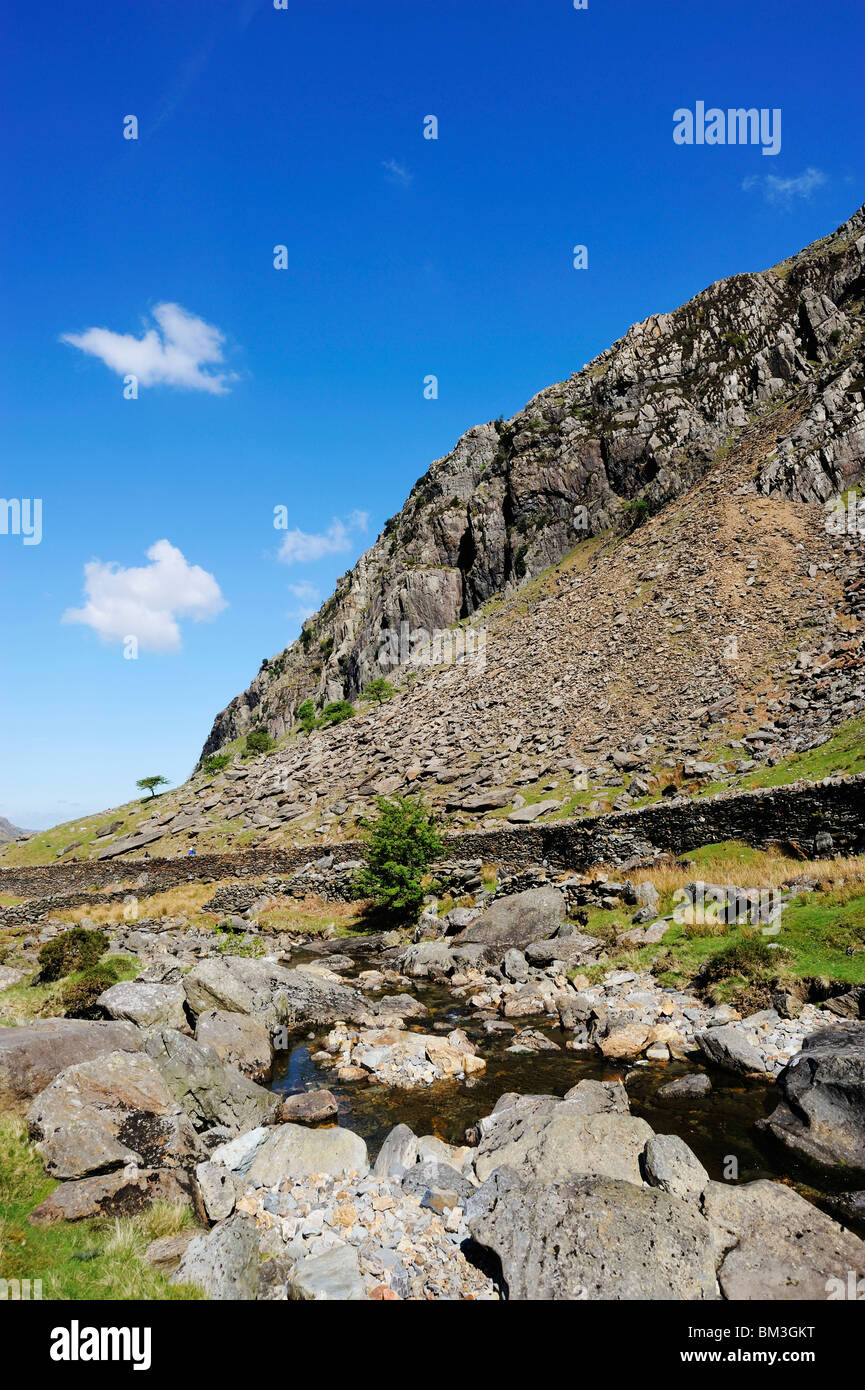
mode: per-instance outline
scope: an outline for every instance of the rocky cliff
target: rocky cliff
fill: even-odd
[[[402,510],[388,522],[375,544],[338,583],[334,594],[304,626],[300,640],[263,665],[250,687],[217,716],[203,751],[210,754],[257,725],[279,738],[291,728],[297,703],[310,695],[318,703],[355,696],[374,675],[393,677],[395,663],[402,666],[414,633],[438,634],[472,617],[491,597],[511,594],[589,538],[622,534],[679,498],[716,468],[724,481],[723,462],[757,425],[784,407],[749,477],[761,493],[814,504],[838,495],[859,477],[865,452],[865,410],[863,406],[863,260],[865,256],[865,207],[835,232],[769,270],[718,281],[673,313],[652,315],[578,373],[538,394],[517,416],[471,428],[416,484]]]

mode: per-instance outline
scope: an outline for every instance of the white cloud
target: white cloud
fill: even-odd
[[[312,562],[329,555],[347,552],[352,548],[352,532],[366,532],[369,519],[368,512],[354,511],[346,521],[335,518],[324,533],[306,533],[297,528],[286,532],[278,552],[278,559],[287,564]]]
[[[296,584],[290,584],[287,589],[298,602],[298,607],[286,615],[291,618],[303,621],[317,611],[320,604],[320,591],[312,584],[307,581],[302,581]]]
[[[103,640],[121,642],[131,636],[137,638],[139,650],[174,651],[180,648],[179,617],[189,617],[197,621],[214,618],[227,605],[213,575],[198,566],[189,564],[179,549],[163,538],[147,550],[148,566],[125,568],[113,562],[91,561],[84,566],[86,602],[82,608],[65,610],[62,621],[90,626]]]
[[[217,395],[226,393],[237,374],[224,372],[206,372],[203,368],[222,363],[225,335],[218,329],[174,303],[162,303],[155,306],[152,316],[159,328],[148,328],[140,339],[131,334],[119,334],[105,328],[91,328],[80,334],[63,334],[61,340],[99,359],[119,376],[134,375],[142,387],[166,384]]]
[[[753,175],[746,178],[742,184],[743,191],[750,191],[756,187],[762,191],[766,201],[773,204],[789,204],[795,197],[809,198],[813,192],[827,182],[827,175],[817,168],[809,167],[797,176],[783,177],[771,174],[765,176]]]
[[[382,166],[387,172],[392,182],[398,183],[404,187],[409,187],[413,180],[413,175],[409,169],[395,160],[390,159],[382,162]]]

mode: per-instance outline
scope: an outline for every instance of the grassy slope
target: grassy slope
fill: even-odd
[[[163,1274],[142,1261],[150,1241],[194,1226],[189,1209],[159,1203],[139,1217],[30,1225],[26,1217],[58,1185],[45,1174],[38,1153],[26,1142],[25,1123],[13,1115],[0,1116],[0,1279],[41,1279],[43,1299],[77,1300],[82,1299],[114,1300],[131,1299],[187,1300],[202,1297],[196,1289],[171,1285]]]

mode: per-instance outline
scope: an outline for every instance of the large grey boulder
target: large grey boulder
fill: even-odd
[[[843,1228],[786,1185],[765,1180],[739,1185],[710,1182],[702,1195],[702,1209],[712,1227],[719,1258],[719,1280],[724,1297],[731,1300],[825,1301],[831,1292],[830,1280],[841,1280],[846,1288],[849,1271],[855,1271],[857,1279],[865,1277],[865,1242]]]
[[[184,1008],[186,995],[181,984],[138,983],[131,980],[112,985],[99,996],[98,1002],[113,1019],[128,1021],[145,1030],[155,1027],[163,1026],[186,1032],[190,1031]]]
[[[811,1161],[852,1172],[851,1177],[865,1169],[865,1025],[851,1023],[822,1030],[807,1037],[799,1054],[791,1060],[778,1077],[778,1086],[782,1098],[775,1111],[760,1125],[797,1155]]]
[[[424,941],[411,945],[398,957],[397,964],[403,973],[413,978],[427,978],[431,975],[452,973],[454,966],[454,959],[447,943],[435,941]]]
[[[485,947],[485,956],[490,963],[501,960],[505,952],[512,948],[523,950],[531,943],[552,937],[565,920],[566,897],[558,890],[551,887],[540,887],[504,897],[494,903],[454,939],[459,947],[474,944]]]
[[[717,1297],[712,1230],[696,1206],[661,1191],[606,1178],[590,1178],[549,1183],[533,1180],[524,1182],[510,1170],[501,1170],[468,1199],[464,1214],[473,1239],[499,1257],[510,1300],[710,1300]]]
[[[144,1047],[144,1037],[131,1023],[64,1019],[48,1019],[30,1025],[0,1028],[0,1106],[5,1108],[30,1100],[45,1088],[59,1072],[72,1065],[88,1061],[116,1050],[139,1051]]]
[[[198,1155],[196,1135],[190,1120],[166,1084],[161,1072],[150,1058],[138,1053],[114,1052],[62,1070],[33,1103],[28,1113],[31,1138],[35,1141],[51,1177],[80,1178],[132,1163],[143,1168],[193,1167]]]
[[[289,1123],[278,1127],[256,1153],[247,1174],[247,1182],[273,1186],[284,1179],[303,1178],[315,1173],[343,1176],[350,1173],[367,1174],[369,1166],[366,1144],[358,1135],[344,1128],[311,1129]]]
[[[706,1057],[717,1066],[745,1075],[755,1074],[765,1074],[766,1069],[763,1057],[747,1040],[739,1029],[729,1024],[711,1028],[697,1035],[696,1042]]]
[[[533,965],[540,967],[560,962],[567,968],[590,962],[598,955],[604,944],[600,939],[579,932],[569,936],[555,937],[548,940],[535,940],[525,947],[525,959]]]
[[[172,1284],[191,1284],[201,1289],[212,1300],[250,1301],[257,1297],[259,1278],[259,1231],[252,1217],[244,1213],[238,1213],[214,1228],[208,1233],[196,1236],[190,1241],[171,1280]]]
[[[226,1010],[251,1015],[267,1028],[291,1027],[360,1019],[368,1013],[370,1006],[359,991],[300,969],[291,970],[268,960],[231,956],[204,959],[185,976],[183,982],[190,1008],[196,1015],[208,1010]]]
[[[629,1099],[624,1085],[617,1081],[602,1081],[591,1079],[583,1079],[565,1093],[564,1100],[570,1103],[575,1112],[587,1115],[610,1113],[630,1114]]]
[[[195,1034],[196,1040],[212,1048],[223,1061],[238,1068],[244,1075],[256,1082],[266,1081],[270,1076],[274,1051],[268,1029],[258,1021],[237,1011],[217,1010],[206,1010],[197,1019]]]
[[[499,1166],[508,1166],[525,1178],[539,1179],[549,1182],[568,1177],[603,1176],[641,1185],[640,1157],[653,1132],[644,1120],[619,1112],[584,1113],[592,1108],[582,1095],[573,1101],[559,1100],[552,1106],[536,1103],[546,1098],[524,1098],[489,1117],[482,1130],[475,1167],[478,1178],[484,1182]]]
[[[157,1065],[169,1088],[199,1131],[219,1125],[235,1135],[273,1121],[278,1110],[279,1098],[242,1075],[238,1069],[223,1062],[213,1049],[174,1030],[162,1029],[153,1032],[147,1040],[147,1052]]]
[[[654,1135],[647,1143],[643,1160],[645,1177],[650,1186],[659,1188],[672,1195],[685,1199],[698,1197],[709,1181],[708,1173],[694,1153],[680,1137],[675,1135]]]

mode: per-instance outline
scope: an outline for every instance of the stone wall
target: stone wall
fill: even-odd
[[[738,839],[758,848],[777,843],[803,859],[816,855],[818,834],[832,835],[831,853],[851,854],[865,851],[865,775],[751,791],[732,791],[705,798],[662,800],[647,807],[543,826],[508,827],[453,836],[448,841],[446,859],[482,859],[509,873],[546,861],[555,868],[583,870],[602,862],[623,867],[650,860],[660,852],[680,854],[710,843]],[[319,857],[332,854],[337,863],[362,857],[363,847],[355,841],[327,846],[278,847],[164,860],[135,859],[4,869],[0,872],[0,893],[26,897],[43,897],[125,886],[143,896],[185,883],[290,874]]]

